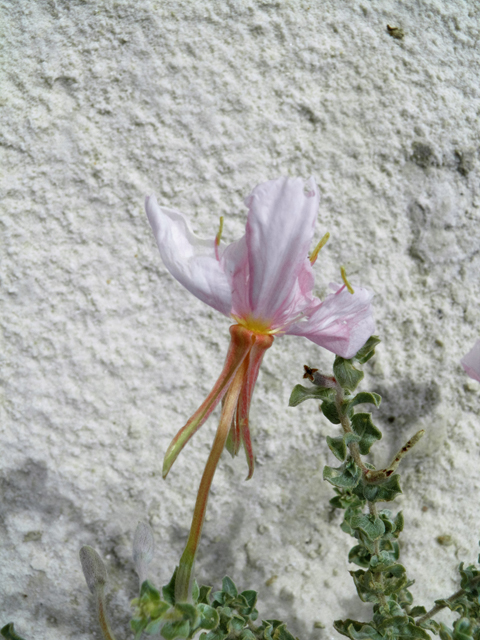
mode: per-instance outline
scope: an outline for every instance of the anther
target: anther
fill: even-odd
[[[219,254],[218,249],[221,239],[223,230],[224,218],[222,215],[220,218],[219,226],[219,230],[215,238],[215,253],[217,261],[219,261]]]
[[[343,282],[350,294],[354,294],[354,290],[348,281],[346,276],[346,272],[344,266],[341,266],[341,275]]]
[[[319,252],[328,241],[330,236],[329,232],[327,232],[320,241],[315,248],[309,257],[309,259],[312,265],[314,264],[317,259]]]

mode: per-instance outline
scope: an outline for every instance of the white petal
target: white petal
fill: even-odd
[[[272,319],[281,315],[284,322],[285,311],[298,306],[294,300],[298,293],[297,280],[304,269],[304,265],[312,239],[319,201],[318,190],[312,178],[305,184],[301,178],[281,178],[258,185],[245,202],[249,209],[246,231],[248,251],[249,276],[248,287],[250,309],[248,311],[257,318]]]
[[[461,363],[464,369],[469,376],[474,379],[480,382],[480,340],[477,340],[475,344],[471,350],[462,358]]]
[[[372,292],[366,289],[355,287],[355,294],[350,294],[345,287],[339,287],[337,292],[328,296],[305,321],[301,321],[288,329],[287,334],[304,336],[319,345],[347,359],[353,357],[375,331],[375,325],[371,308]]]
[[[185,217],[179,212],[159,206],[154,195],[146,197],[145,208],[151,226],[163,261],[167,269],[184,287],[201,300],[225,315],[229,316],[231,308],[231,289],[226,275],[220,263],[215,257],[215,241],[200,239],[193,234]]]

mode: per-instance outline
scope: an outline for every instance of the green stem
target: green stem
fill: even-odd
[[[237,404],[238,399],[248,365],[248,359],[245,359],[236,374],[226,395],[219,424],[200,484],[195,505],[189,537],[179,563],[175,584],[175,602],[187,602],[190,598],[190,587],[194,563],[202,531],[210,489],[217,466],[225,445]]]
[[[336,394],[335,401],[337,410],[344,433],[353,433],[349,417],[342,411],[342,405],[344,398],[344,390],[337,382],[336,387]],[[350,453],[356,464],[362,471],[365,477],[368,470],[361,457],[358,443],[350,443],[348,446]],[[378,518],[378,511],[375,503],[367,501],[368,508],[370,513],[374,518]],[[383,573],[379,571],[377,572],[372,572],[382,589],[383,587]],[[385,606],[387,601],[386,596],[382,593],[378,595],[380,605]],[[380,541],[377,539],[374,543],[375,554],[379,557],[380,551]]]
[[[437,604],[428,612],[422,616],[416,621],[416,626],[426,621],[435,615],[447,606],[447,604]],[[467,591],[464,589],[460,589],[445,601],[447,603],[453,603],[458,599],[466,595]],[[470,587],[474,586],[480,583],[480,576],[478,576],[470,581]]]

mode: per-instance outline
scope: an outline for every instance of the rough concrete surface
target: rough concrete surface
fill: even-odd
[[[380,465],[420,427],[428,430],[424,441],[403,465],[404,493],[396,503],[406,516],[402,552],[419,604],[428,605],[456,589],[455,565],[476,560],[480,535],[479,490],[480,386],[465,376],[458,362],[479,336],[480,265],[479,122],[480,9],[475,0],[236,0],[0,0],[1,58],[0,111],[1,148],[1,294],[0,625],[13,621],[25,640],[99,638],[93,605],[80,569],[78,550],[84,543],[94,546],[106,561],[110,575],[109,608],[118,639],[128,638],[129,602],[138,589],[131,559],[131,543],[138,520],[145,519],[154,527],[157,549],[150,577],[159,585],[169,578],[186,540],[195,493],[215,428],[212,418],[182,453],[165,482],[160,476],[162,457],[171,438],[205,397],[220,371],[228,342],[228,321],[192,297],[164,269],[143,210],[144,195],[155,191],[160,202],[190,215],[194,229],[204,237],[216,234],[220,214],[225,216],[224,238],[229,242],[243,234],[246,210],[242,200],[258,182],[282,175],[315,176],[322,194],[316,237],[330,231],[331,237],[315,266],[320,297],[344,264],[351,282],[372,287],[381,345],[362,385],[384,396],[375,418],[386,433],[373,458]],[[253,479],[245,483],[246,462],[224,455],[217,473],[197,567],[198,581],[217,585],[227,572],[243,588],[260,589],[260,616],[283,618],[301,639],[334,638],[333,619],[368,616],[368,606],[358,603],[346,556],[353,541],[339,530],[340,515],[330,513],[331,487],[322,481],[323,465],[335,462],[324,441],[335,429],[321,417],[315,402],[288,409],[288,398],[306,363],[329,371],[333,355],[298,337],[278,338],[263,364],[250,415],[258,465]],[[404,29],[403,40],[390,36],[387,25]],[[450,534],[453,544],[442,547],[435,538]]]

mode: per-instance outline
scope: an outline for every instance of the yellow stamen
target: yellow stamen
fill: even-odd
[[[354,294],[354,290],[348,281],[346,276],[346,272],[344,266],[341,266],[341,276],[344,283],[346,287],[350,294]]]
[[[265,335],[274,335],[279,333],[283,330],[280,328],[274,329],[270,329],[269,323],[255,318],[251,317],[244,318],[238,317],[232,314],[232,318],[240,325],[253,332],[254,333]]]
[[[220,217],[219,230],[215,239],[215,244],[218,246],[220,243],[221,238],[223,230],[224,218],[223,216]]]
[[[325,245],[328,241],[330,236],[329,232],[327,232],[320,241],[315,248],[311,254],[309,258],[312,265],[314,264],[317,258],[320,251]]]

